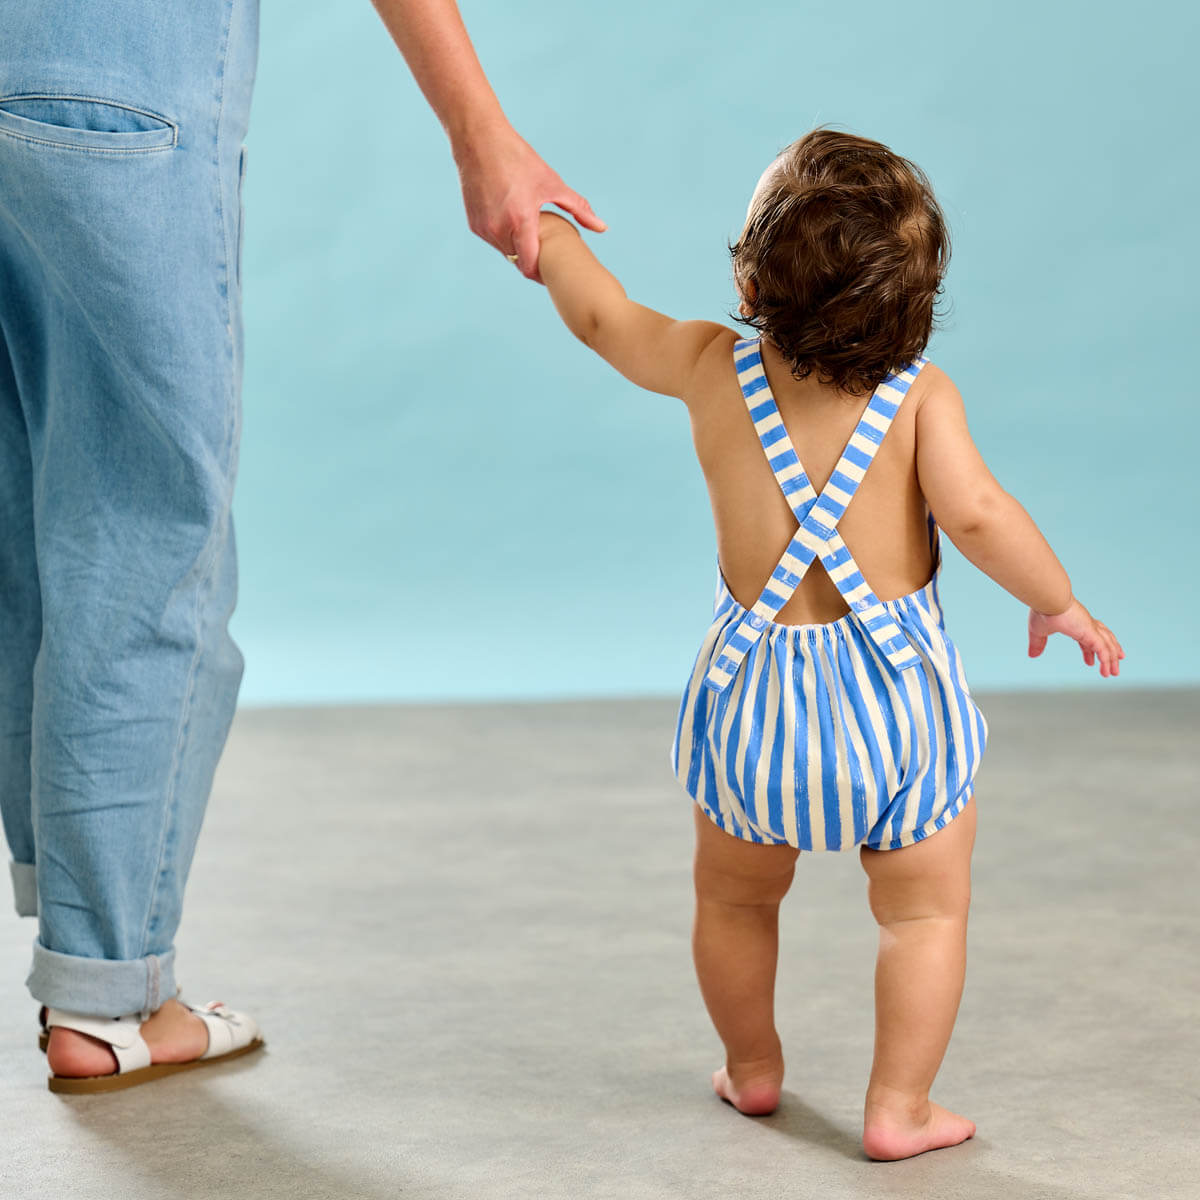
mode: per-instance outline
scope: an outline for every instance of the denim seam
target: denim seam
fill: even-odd
[[[233,8],[237,0],[227,0],[225,7],[225,24],[222,34],[222,50],[217,78],[215,154],[214,158],[216,186],[216,205],[223,257],[222,266],[226,307],[226,329],[229,336],[229,354],[232,366],[233,353],[232,338],[232,302],[229,265],[230,249],[226,225],[221,170],[223,141],[224,95],[225,72],[227,67]]]
[[[161,970],[158,956],[150,955],[146,957],[147,964],[146,997],[142,1012],[155,1012],[154,1000],[158,998],[161,982]]]
[[[172,150],[177,144],[176,140],[160,146],[133,148],[106,148],[83,146],[76,143],[66,142],[34,137],[16,132],[0,127],[0,135],[32,144],[38,144],[70,150],[77,153],[103,155],[123,155],[160,153]]]
[[[177,123],[162,113],[105,97],[73,93],[49,92],[36,92],[0,95],[0,104],[13,101],[38,99],[59,100],[75,100],[100,104],[150,117],[177,130]]]
[[[201,625],[202,600],[211,592],[219,551],[228,522],[227,516],[211,539],[211,551],[197,588],[194,612],[196,647],[188,672],[187,683],[180,719],[180,725],[172,758],[153,886],[141,940],[143,954],[158,907],[164,857],[172,829],[179,778],[182,771],[183,751],[190,725],[198,665],[203,641]],[[228,252],[225,237],[224,214],[221,196],[220,157],[225,75],[234,0],[230,0],[226,7],[217,78],[215,156],[217,187],[217,210],[221,239],[227,310],[227,331],[231,331],[228,279]],[[231,420],[226,432],[226,460],[234,426]],[[228,350],[232,361],[232,343]]]

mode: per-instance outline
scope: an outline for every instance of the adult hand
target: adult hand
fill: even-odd
[[[517,255],[517,268],[529,279],[542,282],[537,268],[539,248],[539,211],[544,204],[553,204],[570,214],[582,226],[601,233],[607,225],[595,215],[588,201],[569,188],[511,126],[503,126],[484,136],[479,136],[455,152],[469,228],[504,255]]]

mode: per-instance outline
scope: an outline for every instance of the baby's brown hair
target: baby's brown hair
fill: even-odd
[[[816,129],[788,146],[778,157],[755,199],[740,238],[730,247],[735,280],[752,313],[743,320],[775,344],[800,380],[815,372],[820,381],[855,394],[873,391],[890,371],[903,367],[923,351],[931,334],[950,249],[945,220],[922,169],[876,141],[828,129]]]

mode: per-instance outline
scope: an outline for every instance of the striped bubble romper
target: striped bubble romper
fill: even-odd
[[[822,493],[817,496],[796,455],[764,373],[758,339],[739,341],[734,350],[738,379],[764,451],[798,522],[798,530],[755,605],[747,611],[733,598],[720,572],[714,619],[704,640],[682,701],[672,754],[675,774],[706,815],[724,831],[750,842],[788,844],[803,850],[840,850],[863,844],[874,849],[898,849],[940,830],[967,805],[986,740],[987,724],[969,693],[959,653],[946,633],[937,589],[941,564],[937,526],[929,519],[935,570],[925,587],[886,603],[875,597],[838,532],[838,525],[911,384],[927,361],[923,357],[885,379],[876,390]],[[840,619],[826,624],[788,625],[773,621],[817,558],[851,609]]]

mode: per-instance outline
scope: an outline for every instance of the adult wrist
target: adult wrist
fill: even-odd
[[[458,163],[479,158],[482,150],[498,139],[516,134],[495,97],[491,101],[456,113],[444,120],[443,124],[450,142],[453,156]]]

